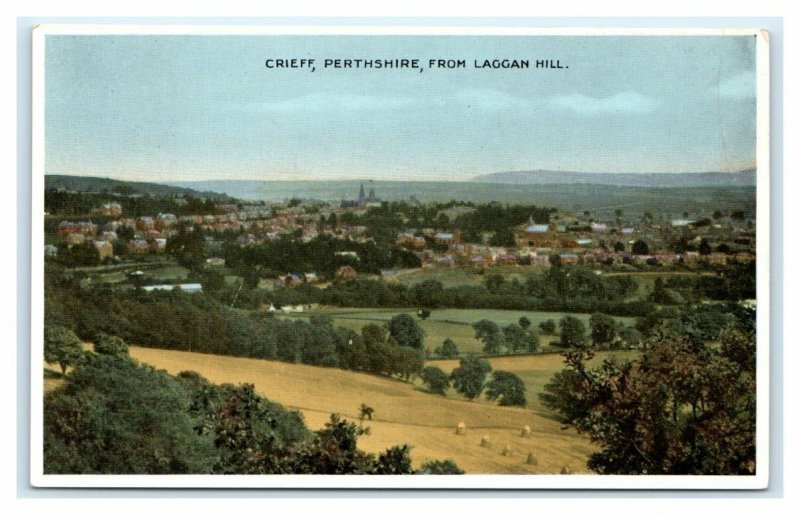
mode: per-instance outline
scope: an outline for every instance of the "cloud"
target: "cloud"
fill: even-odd
[[[750,70],[736,75],[722,82],[716,87],[711,89],[711,93],[719,96],[723,98],[734,99],[754,99],[756,95],[756,75],[754,71]]]
[[[586,115],[619,114],[642,114],[651,112],[657,108],[659,103],[655,100],[635,92],[623,92],[612,96],[601,98],[597,98],[579,94],[574,94],[554,97],[550,99],[550,106],[556,109],[567,110],[577,114]]]

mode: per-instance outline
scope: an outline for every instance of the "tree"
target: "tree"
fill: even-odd
[[[624,252],[625,250],[625,245],[624,243],[620,241],[616,241],[613,246],[614,251],[618,253]]]
[[[499,400],[499,405],[504,406],[526,406],[527,402],[525,396],[526,389],[523,381],[513,373],[504,371],[495,371],[486,386],[486,397],[490,400]]]
[[[460,366],[453,370],[451,374],[451,382],[457,391],[467,399],[472,400],[480,395],[483,391],[487,374],[492,370],[491,366],[487,360],[471,356],[460,359]]]
[[[584,324],[580,319],[570,316],[566,316],[559,321],[560,331],[560,338],[559,343],[561,347],[574,347],[582,345],[585,343],[585,335],[586,329]]]
[[[484,319],[472,325],[475,332],[475,339],[482,340],[484,344],[484,352],[491,355],[501,354],[503,350],[504,341],[499,328],[495,323],[486,319]]]
[[[430,393],[441,395],[446,395],[446,390],[449,386],[450,378],[447,374],[437,367],[432,366],[428,366],[423,368],[420,374],[421,379],[428,389]]]
[[[449,459],[445,460],[438,460],[428,461],[424,463],[417,472],[418,474],[441,475],[460,475],[465,474],[465,471],[457,466],[452,460]]]
[[[486,278],[485,283],[486,289],[491,292],[497,292],[501,290],[506,282],[504,277],[499,274],[492,274]]]
[[[539,327],[545,334],[552,335],[556,333],[556,324],[554,320],[548,319],[549,320],[539,323]]]
[[[516,243],[513,232],[507,228],[500,228],[492,235],[489,241],[490,245],[506,247],[513,247]]]
[[[524,316],[523,316],[519,318],[518,325],[522,328],[527,330],[530,327],[531,323],[530,319]]]
[[[560,413],[580,432],[588,435],[602,449],[590,457],[587,467],[602,474],[746,475],[755,473],[755,376],[751,357],[755,348],[742,342],[754,339],[754,333],[742,332],[735,336],[737,343],[719,348],[698,347],[687,335],[673,333],[655,342],[637,359],[621,363],[607,360],[594,370],[586,367],[592,353],[583,350],[569,353],[567,359],[568,376],[562,376],[557,389],[576,402],[579,410],[562,402],[555,406],[567,406]],[[739,350],[750,347],[744,354]]]
[[[422,351],[425,334],[411,315],[404,313],[392,318],[388,323],[388,329],[390,334],[396,341],[399,345],[416,349]]]
[[[700,242],[698,249],[700,255],[706,255],[710,254],[712,250],[710,245],[707,239],[703,238]]]
[[[535,352],[538,347],[538,338],[531,331],[527,331],[518,325],[511,324],[503,328],[503,339],[507,347],[514,352]]]
[[[128,355],[128,345],[121,338],[104,333],[100,333],[94,343],[94,351],[99,354],[116,355]]]
[[[74,366],[82,357],[84,352],[82,342],[74,332],[63,326],[46,326],[44,333],[44,359],[46,363],[53,364],[57,363],[61,369],[62,375],[66,375],[66,370],[68,366]]]
[[[610,347],[616,336],[617,324],[613,317],[600,313],[595,313],[590,318],[589,322],[592,342],[595,347]]]
[[[645,255],[649,254],[649,247],[646,242],[640,240],[636,240],[632,247],[632,253],[638,255]]]
[[[715,210],[712,215],[712,217],[716,220],[718,220],[722,218],[723,217],[723,213],[721,211],[717,210]]]
[[[431,314],[431,311],[426,309],[418,309],[417,314],[417,315],[421,320],[425,320],[429,318]]]
[[[435,349],[434,354],[442,358],[456,358],[459,356],[459,352],[458,348],[453,340],[449,338],[446,338],[443,343],[442,346]]]

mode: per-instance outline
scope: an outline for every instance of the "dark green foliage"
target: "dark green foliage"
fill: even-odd
[[[515,240],[514,235],[508,228],[503,228],[497,230],[491,237],[489,241],[490,245],[506,247],[512,247],[516,244]]]
[[[530,319],[527,317],[523,316],[519,318],[518,325],[522,328],[527,330],[530,327],[531,323]]]
[[[92,266],[100,263],[100,257],[97,248],[90,241],[70,247],[65,246],[59,250],[56,260],[64,266],[73,267]]]
[[[439,357],[444,358],[457,358],[459,355],[459,351],[457,346],[453,340],[449,338],[446,338],[443,343],[442,346],[438,347],[434,350],[434,354]]]
[[[425,462],[420,468],[417,473],[419,474],[442,475],[460,475],[465,474],[465,471],[457,466],[452,460],[449,459],[445,460],[434,460]]]
[[[116,355],[128,355],[128,346],[121,338],[107,334],[101,333],[94,343],[94,351],[99,354]]]
[[[44,332],[44,362],[51,364],[57,363],[61,367],[62,375],[66,373],[66,367],[76,365],[82,357],[84,353],[81,341],[75,333],[63,326],[46,325]]]
[[[211,437],[198,437],[195,429],[200,419],[189,414],[191,391],[179,381],[162,372],[138,365],[126,357],[92,354],[67,377],[62,387],[47,394],[44,401],[44,467],[47,474],[183,474],[211,472],[218,460]]]
[[[425,333],[419,326],[415,319],[410,315],[404,313],[395,316],[389,320],[387,327],[390,334],[399,345],[405,347],[410,347],[418,350],[422,350]]]
[[[420,377],[430,393],[441,395],[445,395],[450,382],[450,378],[447,374],[437,367],[431,366],[425,366],[420,373]]]
[[[413,474],[408,445],[394,446],[377,456],[358,450],[357,437],[367,432],[334,415],[322,430],[313,433],[307,430],[299,413],[288,411],[256,394],[252,385],[212,385],[196,372],[181,372],[176,378],[118,355],[90,354],[65,381],[64,385],[46,395],[44,417],[44,467],[46,473],[56,474]]]
[[[526,330],[514,323],[504,327],[502,331],[503,341],[506,348],[513,352],[535,352],[538,348],[538,338],[532,331]]]
[[[560,328],[560,334],[559,345],[562,347],[575,347],[585,344],[585,337],[586,329],[584,324],[580,319],[570,316],[566,316],[560,320],[559,324]]]
[[[617,335],[617,324],[613,317],[599,313],[595,313],[590,318],[589,323],[590,327],[592,344],[596,347],[601,348],[611,347],[614,342]]]
[[[603,449],[592,455],[588,463],[591,469],[604,474],[746,475],[755,473],[755,413],[754,334],[737,331],[726,336],[727,341],[719,350],[697,345],[691,337],[674,333],[655,342],[636,360],[620,363],[605,361],[598,368],[588,369],[584,362],[592,356],[582,351],[567,354],[567,370],[556,376],[542,397],[543,402],[557,410],[581,432],[586,434]]]
[[[513,373],[504,371],[495,371],[486,385],[486,390],[485,394],[488,400],[499,400],[499,405],[504,406],[526,406],[527,402],[525,396],[526,388],[523,381]]]
[[[350,422],[343,421],[338,415],[334,414],[322,430],[317,431],[315,436],[310,443],[295,451],[288,466],[291,473],[302,474],[410,474],[414,473],[409,455],[410,447],[406,445],[392,447],[377,456],[357,449],[357,439],[368,431]]]
[[[483,349],[485,353],[493,355],[501,354],[505,351],[503,337],[497,324],[489,320],[484,319],[472,325],[475,332],[475,339],[482,340],[484,345]]]
[[[556,324],[554,320],[549,319],[539,324],[539,328],[541,329],[544,334],[552,335],[556,333]]]
[[[580,372],[570,368],[565,368],[555,374],[552,378],[544,387],[543,392],[538,395],[543,405],[561,415],[563,421],[572,421],[582,419],[588,416],[592,404],[579,393],[585,379]]]
[[[196,429],[200,435],[210,435],[221,457],[213,466],[213,473],[263,474],[289,472],[291,457],[290,452],[292,447],[309,440],[311,435],[304,426],[301,415],[297,412],[287,412],[279,405],[266,400],[255,393],[253,385],[246,384],[236,387],[229,385],[217,387],[195,383],[196,392],[189,412],[202,418]]]
[[[451,382],[455,389],[463,396],[470,400],[477,398],[483,391],[487,374],[492,370],[491,366],[487,360],[471,356],[460,359],[460,366],[453,370],[451,374]]]
[[[640,240],[636,240],[632,247],[632,253],[638,255],[645,255],[649,254],[649,247],[646,242]]]

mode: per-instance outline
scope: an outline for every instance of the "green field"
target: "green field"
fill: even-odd
[[[520,317],[525,316],[531,320],[533,327],[538,329],[538,324],[549,319],[557,321],[568,315],[581,319],[588,326],[589,314],[582,314],[555,312],[539,312],[508,310],[443,309],[431,311],[431,316],[426,320],[416,319],[426,334],[425,343],[426,349],[431,352],[447,338],[451,338],[462,353],[473,354],[482,354],[482,343],[474,338],[474,331],[471,325],[483,319],[491,320],[501,326],[517,323]],[[299,314],[278,315],[284,317],[305,319],[313,315],[326,315],[333,319],[334,325],[360,332],[362,327],[371,323],[385,323],[398,314],[406,313],[416,317],[416,309],[360,308],[346,308],[322,307],[317,309]],[[559,337],[540,335],[540,349],[547,351],[560,350],[549,347],[550,342]],[[625,325],[632,325],[635,319],[628,317],[614,317]]]

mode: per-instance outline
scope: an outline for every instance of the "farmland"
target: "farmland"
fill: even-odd
[[[582,320],[587,327],[590,314],[583,314],[552,312],[539,312],[508,310],[474,309],[440,309],[431,311],[430,318],[417,321],[426,334],[425,345],[427,350],[431,352],[447,338],[452,339],[462,353],[473,354],[482,354],[482,343],[475,339],[472,324],[483,319],[488,319],[501,326],[517,323],[522,316],[527,317],[532,323],[532,327],[537,328],[539,323],[551,319],[556,321],[565,316],[570,315]],[[332,317],[335,326],[342,327],[359,332],[363,326],[373,323],[382,324],[401,313],[416,314],[415,309],[348,308],[322,307],[302,314],[291,314],[286,317],[305,319],[313,315],[323,315]],[[559,337],[548,335],[540,335],[540,343],[542,350],[559,350],[548,348],[548,344]],[[628,317],[614,317],[620,322],[626,325],[632,325],[635,319]]]
[[[565,464],[576,472],[586,473],[586,458],[595,449],[591,443],[571,429],[564,430],[551,413],[537,406],[535,385],[562,367],[560,356],[536,356],[492,359],[493,366],[515,371],[521,375],[523,370],[531,371],[526,378],[530,386],[528,397],[535,409],[502,407],[480,400],[470,402],[450,395],[446,398],[425,393],[420,386],[392,379],[342,370],[251,359],[132,347],[130,353],[133,358],[173,374],[186,370],[194,370],[215,383],[254,383],[257,392],[303,414],[308,426],[313,429],[320,428],[329,418],[331,413],[338,413],[348,419],[358,421],[358,405],[363,402],[375,409],[374,421],[365,421],[371,433],[359,440],[361,447],[370,452],[379,452],[392,445],[407,443],[412,446],[411,457],[417,465],[427,460],[451,458],[469,473],[558,473]],[[454,429],[460,421],[468,427],[466,436],[454,435]],[[522,438],[519,430],[526,424],[532,427],[532,438]],[[538,465],[525,464],[529,451],[538,459]],[[491,447],[481,447],[479,443],[482,436],[489,436]],[[512,456],[502,456],[501,452],[507,444],[512,448]],[[452,367],[456,362],[437,362],[442,367]]]

